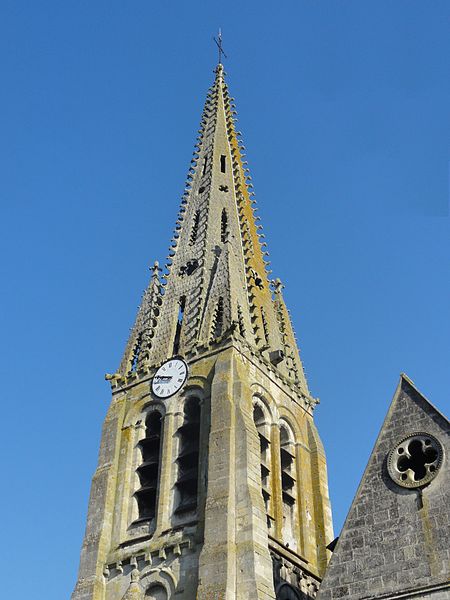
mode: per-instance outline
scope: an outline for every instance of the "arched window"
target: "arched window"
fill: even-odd
[[[178,429],[179,441],[179,453],[177,461],[178,465],[178,475],[176,486],[178,493],[178,502],[175,512],[180,513],[197,509],[198,491],[199,456],[200,420],[201,411],[199,398],[191,397],[186,400],[184,408],[184,416],[183,425]]]
[[[269,433],[266,429],[267,427],[264,413],[260,406],[254,405],[253,418],[258,433],[260,448],[260,468],[262,493],[266,511],[268,528],[271,529],[273,521],[273,518],[270,513],[270,500],[271,496],[270,485],[270,476],[271,472],[270,465],[270,442]]]
[[[295,550],[297,549],[296,520],[296,483],[295,452],[292,434],[285,423],[280,425],[280,458],[281,472],[282,494],[282,534],[284,543]]]
[[[137,474],[139,478],[140,487],[135,493],[138,506],[138,511],[139,519],[151,520],[156,516],[156,505],[158,486],[160,459],[160,455],[162,428],[162,417],[160,413],[156,411],[152,411],[146,418],[146,424],[145,437],[139,441],[139,445],[142,455],[142,461],[140,465],[137,469]]]
[[[157,585],[152,585],[146,590],[145,597],[148,600],[167,600],[168,598],[167,592],[163,586],[156,584]]]

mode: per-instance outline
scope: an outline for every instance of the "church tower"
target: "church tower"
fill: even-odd
[[[283,299],[281,281],[269,279],[267,252],[240,134],[235,127],[235,106],[219,63],[205,103],[200,128],[164,273],[156,262],[118,371],[108,376],[112,389],[112,401],[104,423],[98,466],[93,478],[85,537],[82,549],[79,576],[72,600],[261,600],[314,598],[329,558],[327,547],[333,537],[324,451],[312,415],[317,402],[309,392],[288,310]]]

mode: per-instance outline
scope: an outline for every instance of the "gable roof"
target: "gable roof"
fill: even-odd
[[[402,374],[392,402],[370,457],[319,591],[318,600],[380,598],[397,598],[446,589],[450,598],[450,535],[449,504],[450,480],[447,460],[450,452],[450,422],[417,389],[408,377]],[[395,483],[388,473],[387,456],[407,435],[424,432],[436,438],[443,448],[444,456],[443,462],[434,479],[422,488],[409,489]]]

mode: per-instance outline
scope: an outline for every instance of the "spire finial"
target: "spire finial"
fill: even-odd
[[[226,58],[228,57],[227,56],[223,49],[222,42],[222,37],[221,28],[219,28],[218,37],[218,39],[214,38],[213,38],[218,48],[218,65],[222,64],[222,55]]]

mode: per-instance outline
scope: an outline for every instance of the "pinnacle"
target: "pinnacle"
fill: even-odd
[[[161,268],[159,266],[159,262],[157,261],[156,260],[151,268],[150,266],[150,270],[152,273],[152,279],[158,279],[159,277],[159,273],[161,270]]]
[[[159,314],[159,307],[161,304],[161,283],[159,279],[160,270],[158,260],[154,264],[150,269],[152,273],[149,284],[143,295],[134,326],[131,332],[119,370],[124,375],[138,367],[142,367],[148,358],[151,347]]]

